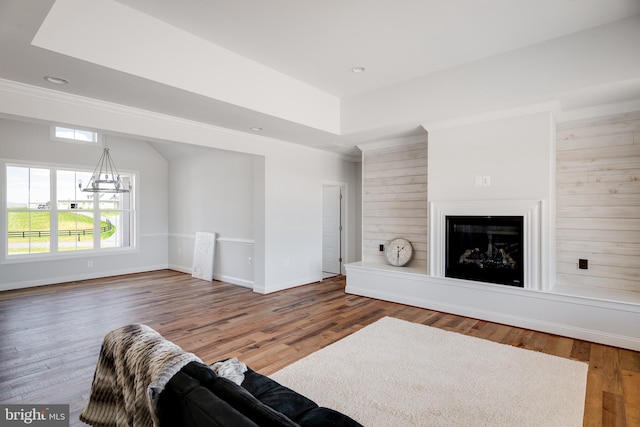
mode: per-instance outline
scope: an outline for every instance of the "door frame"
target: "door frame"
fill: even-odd
[[[329,186],[333,187],[337,186],[340,187],[340,193],[342,198],[340,204],[340,221],[342,228],[340,234],[340,274],[345,276],[346,272],[344,266],[345,263],[350,262],[347,260],[348,248],[349,246],[347,237],[349,229],[348,224],[348,183],[341,181],[322,181],[319,191],[322,202],[321,205],[321,211],[324,207],[323,192],[323,188]],[[322,242],[322,223],[324,219],[324,214],[321,214],[320,238]],[[322,261],[320,264],[320,275],[322,278]],[[323,248],[321,248],[321,253],[323,253]]]

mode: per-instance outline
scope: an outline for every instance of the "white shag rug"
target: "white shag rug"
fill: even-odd
[[[390,317],[386,317],[274,373],[271,378],[325,406],[347,414],[367,427],[392,426],[536,426],[582,426],[588,365],[584,363],[492,342]]]

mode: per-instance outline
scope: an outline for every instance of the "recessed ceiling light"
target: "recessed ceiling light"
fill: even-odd
[[[257,132],[261,131],[264,129],[260,127],[251,127],[250,130]]]
[[[63,85],[67,84],[70,82],[67,80],[62,78],[51,76],[45,76],[44,79],[49,82],[54,84]]]
[[[366,71],[365,67],[359,66],[358,67],[354,67],[350,70],[354,73],[362,73]]]

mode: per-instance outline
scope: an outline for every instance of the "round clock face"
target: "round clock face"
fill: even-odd
[[[401,238],[397,238],[390,241],[386,246],[385,253],[387,260],[391,265],[396,266],[403,266],[409,262],[411,258],[413,250],[411,244],[408,240]]]

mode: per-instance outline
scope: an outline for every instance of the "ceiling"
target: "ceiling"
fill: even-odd
[[[128,10],[120,22],[99,25],[101,17],[92,17],[90,25],[96,33],[110,33],[115,37],[127,26],[126,17],[148,17],[150,28],[174,29],[196,37],[175,39],[200,41],[226,55],[248,60],[252,70],[229,70],[241,76],[244,71],[251,78],[270,72],[287,85],[300,85],[316,99],[328,100],[327,114],[334,117],[338,127],[311,124],[293,115],[274,113],[269,104],[251,103],[251,95],[237,102],[233,96],[217,96],[215,85],[235,87],[223,79],[198,86],[161,76],[146,71],[131,62],[122,67],[114,65],[127,46],[99,52],[102,56],[91,57],[37,45],[33,41],[55,0],[0,0],[0,78],[139,108],[244,132],[248,132],[344,154],[353,153],[357,144],[373,140],[411,136],[421,132],[418,121],[345,133],[340,106],[346,101],[364,99],[372,93],[403,87],[420,78],[542,43],[640,14],[640,0],[449,0],[334,0],[312,1],[288,0],[228,0],[92,0],[114,10]],[[193,51],[196,45],[171,46],[165,39],[159,51]],[[53,86],[43,79],[46,74],[69,80],[66,86]],[[352,67],[365,67],[365,72],[353,73]],[[74,0],[64,0],[70,11]],[[140,31],[140,39],[152,33]],[[257,89],[254,98],[265,96]],[[77,22],[78,16],[70,17],[70,23]],[[161,60],[172,62],[171,54]],[[309,108],[302,101],[299,109]],[[188,76],[169,76],[188,80]]]

